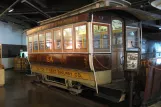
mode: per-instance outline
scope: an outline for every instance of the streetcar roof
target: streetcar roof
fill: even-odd
[[[126,13],[131,15],[135,17],[139,20],[142,21],[153,20],[157,20],[161,19],[161,15],[156,14],[141,10],[128,7],[124,7],[122,6],[118,7],[107,6],[99,8],[88,10],[90,11],[83,12],[85,13],[89,13],[103,11],[109,11],[114,12],[118,14],[121,13],[125,13],[120,15],[125,15]],[[60,16],[55,16],[57,17],[50,18],[39,22],[41,24],[39,25],[44,25],[50,23],[54,21],[60,20],[62,18],[57,18]],[[79,13],[74,15],[76,15],[83,14],[78,12]],[[68,16],[64,18],[66,18],[69,16],[65,13],[66,14],[63,14]],[[63,15],[59,15],[61,16]],[[69,17],[71,17],[70,15]]]
[[[157,20],[161,19],[161,15],[155,14],[148,12],[137,9],[126,7],[117,7],[105,6],[107,7],[103,7],[95,9],[94,9],[84,12],[73,15],[74,16],[79,15],[86,13],[90,13],[101,12],[111,12],[121,16],[122,18],[122,16],[127,17],[130,15],[131,16],[134,18],[135,18],[139,21],[155,20]],[[66,17],[62,18],[55,18],[57,19],[51,18],[40,22],[40,26],[38,26],[34,28],[26,30],[27,32],[45,25],[47,25],[53,22],[60,21],[58,20],[63,20],[67,18],[71,17],[73,16],[68,16],[68,14]]]
[[[161,19],[161,15],[156,14],[145,11],[138,9],[127,7],[111,7],[107,6],[107,7],[100,8],[92,10],[93,12],[96,11],[104,11],[102,10],[111,11],[115,11],[115,13],[119,14],[119,12],[125,12],[130,14],[137,18],[137,19],[142,21],[151,20],[157,20]]]

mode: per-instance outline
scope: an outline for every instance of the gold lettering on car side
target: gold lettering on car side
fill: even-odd
[[[46,59],[47,62],[52,63],[54,62],[53,57],[51,56],[47,56]]]
[[[33,66],[32,67],[32,71],[35,72],[44,74],[49,75],[54,75],[52,76],[57,75],[67,77],[75,78],[79,79],[90,80],[94,80],[94,78],[91,78],[90,73],[88,72],[83,72],[70,69],[61,68],[53,67],[49,67],[45,66],[41,65],[43,66],[35,65]]]

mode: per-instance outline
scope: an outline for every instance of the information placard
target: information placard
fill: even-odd
[[[138,68],[138,53],[132,52],[128,52],[127,55],[127,69],[132,70],[134,70]]]

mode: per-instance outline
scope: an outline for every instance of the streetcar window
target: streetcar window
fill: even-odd
[[[44,44],[45,38],[45,37],[43,33],[41,34],[39,34],[39,50],[44,50],[44,46],[45,42]]]
[[[29,37],[28,40],[28,51],[31,52],[32,52],[32,37]]]
[[[36,33],[33,38],[34,40],[33,39],[34,43],[33,46],[33,50],[38,50],[38,35]]]
[[[55,45],[55,49],[61,49],[62,47],[61,33],[61,30],[55,30],[54,33],[54,37],[55,43],[54,41]]]
[[[113,45],[115,45],[115,47],[120,48],[121,47],[123,43],[122,39],[123,37],[122,38],[123,33],[122,29],[123,31],[122,25],[122,21],[118,20],[112,20],[112,26],[113,40]]]
[[[137,28],[133,28],[127,27],[126,32],[126,40],[127,50],[137,50],[137,47],[139,47],[139,40],[138,29]]]
[[[83,25],[75,27],[75,32],[76,34],[75,33],[76,37],[76,49],[85,48],[87,48],[86,35],[86,25]]]
[[[63,30],[64,44],[64,49],[72,49],[73,47],[73,45],[72,38],[73,40],[72,35],[72,28],[66,28]]]
[[[110,40],[109,35],[108,26],[106,25],[93,25],[93,30],[94,36],[93,40],[94,38],[94,48],[97,49],[108,49],[110,44]]]
[[[46,45],[46,50],[52,50],[52,33],[51,32],[47,32],[46,35],[46,44],[45,47]]]

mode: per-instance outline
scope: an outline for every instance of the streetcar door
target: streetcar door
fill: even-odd
[[[111,49],[112,53],[112,80],[120,79],[124,78],[123,65],[124,67],[123,63],[124,65],[124,45],[123,41],[124,36],[123,21],[120,19],[112,19],[112,45],[111,43],[112,47],[112,51]]]

